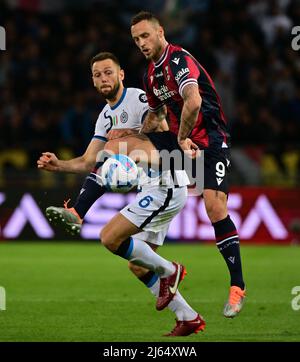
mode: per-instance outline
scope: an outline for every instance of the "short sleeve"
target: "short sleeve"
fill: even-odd
[[[198,80],[200,73],[199,68],[194,58],[187,52],[181,51],[182,52],[177,52],[171,57],[170,62],[171,70],[175,80],[178,86],[178,92],[182,97],[184,87],[189,84],[194,84],[198,85]]]
[[[101,112],[98,118],[95,126],[95,130],[93,138],[95,138],[105,142],[107,141],[107,131],[104,126],[104,120],[102,116],[102,112]]]
[[[142,124],[149,110],[149,107],[147,98],[146,93],[142,92],[138,94],[138,98],[135,109],[136,109],[136,119],[140,122],[138,123]]]

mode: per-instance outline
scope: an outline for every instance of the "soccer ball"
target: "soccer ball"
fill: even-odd
[[[138,168],[136,164],[130,157],[120,154],[116,154],[107,159],[104,163],[101,170],[101,177],[103,181],[104,185],[109,191],[121,193],[126,193],[133,189],[138,184],[139,176],[139,172]]]

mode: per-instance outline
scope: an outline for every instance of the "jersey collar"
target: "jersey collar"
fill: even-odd
[[[122,102],[125,97],[127,90],[127,88],[124,88],[121,96],[119,100],[114,106],[110,107],[112,109],[110,110],[115,110]]]
[[[161,56],[158,61],[153,64],[155,65],[153,66],[158,67],[163,63],[167,56],[170,46],[169,42],[164,50],[163,54]]]

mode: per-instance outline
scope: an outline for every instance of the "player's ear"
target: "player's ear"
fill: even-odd
[[[159,26],[158,32],[160,37],[164,37],[164,28],[161,26]]]
[[[120,69],[120,72],[119,72],[121,80],[123,81],[125,77],[125,74],[123,69]]]

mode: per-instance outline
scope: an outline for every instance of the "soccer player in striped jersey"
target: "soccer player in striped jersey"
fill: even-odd
[[[149,112],[146,117],[142,131],[147,134],[159,152],[161,148],[160,142],[153,130],[161,120],[167,116],[169,121],[169,128],[182,150],[195,155],[199,149],[204,151],[204,187],[203,196],[207,213],[215,232],[216,244],[224,259],[229,270],[231,279],[229,297],[223,312],[225,317],[235,317],[241,309],[245,298],[245,284],[243,279],[238,234],[235,226],[228,213],[227,207],[228,185],[228,175],[230,164],[230,138],[226,119],[212,79],[202,65],[187,51],[179,46],[168,43],[164,35],[164,30],[157,17],[150,13],[143,11],[134,16],[131,23],[131,34],[134,41],[149,62],[148,68],[144,77],[144,85],[149,105]]]

